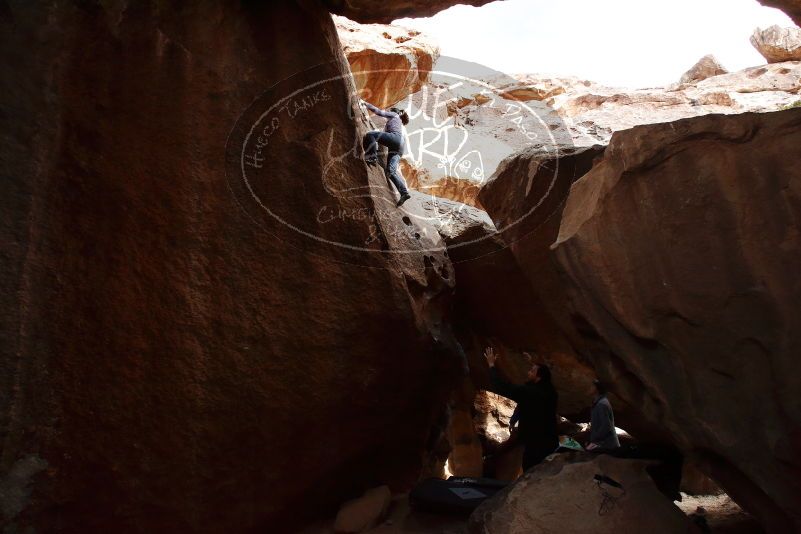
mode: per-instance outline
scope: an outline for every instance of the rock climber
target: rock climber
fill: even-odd
[[[383,132],[375,130],[367,132],[363,139],[363,147],[365,151],[365,160],[368,165],[377,165],[377,157],[378,143],[389,148],[385,173],[401,195],[397,203],[398,208],[411,198],[408,192],[407,185],[400,173],[398,168],[400,159],[404,152],[405,146],[403,125],[408,124],[409,120],[408,114],[404,110],[392,107],[388,110],[383,110],[367,102],[362,100],[368,110],[377,115],[388,119]]]
[[[519,441],[524,445],[523,464],[524,471],[543,461],[545,457],[554,452],[559,446],[557,427],[557,409],[558,395],[551,381],[551,371],[545,364],[532,364],[528,372],[528,381],[522,385],[512,384],[500,378],[495,366],[498,356],[492,347],[485,349],[484,355],[489,365],[492,391],[517,402],[519,409]]]
[[[593,381],[596,392],[591,411],[591,425],[589,442],[586,448],[588,450],[602,450],[614,449],[620,447],[620,443],[615,428],[613,409],[607,397],[607,390],[604,384],[598,380]]]

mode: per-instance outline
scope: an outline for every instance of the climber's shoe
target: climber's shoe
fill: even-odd
[[[366,159],[365,160],[366,164],[370,166],[374,166],[378,164],[378,163],[377,159],[373,158],[368,158]]]
[[[401,196],[396,205],[398,207],[402,206],[405,202],[411,198],[411,195],[408,193],[406,193]]]

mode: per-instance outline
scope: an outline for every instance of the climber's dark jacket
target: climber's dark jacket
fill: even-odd
[[[526,450],[523,463],[525,469],[541,461],[546,456],[555,451],[558,446],[557,413],[558,394],[550,382],[528,382],[522,385],[515,385],[501,379],[495,367],[491,367],[490,372],[493,391],[518,403],[519,411],[519,439],[525,446]]]

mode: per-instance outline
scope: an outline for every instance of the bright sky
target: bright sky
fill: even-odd
[[[730,71],[766,63],[748,41],[756,26],[764,28],[771,25],[792,26],[792,22],[782,11],[762,6],[755,0],[673,0],[669,2],[648,0],[504,0],[477,7],[456,5],[429,18],[399,19],[395,23],[423,31],[438,41],[443,55],[472,61],[507,73],[539,73],[557,75],[572,75],[610,85],[636,87],[663,86],[674,82],[701,57],[711,53]]]

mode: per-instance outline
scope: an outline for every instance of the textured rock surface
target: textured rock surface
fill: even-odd
[[[387,514],[391,501],[391,492],[387,486],[380,486],[367,491],[360,497],[347,502],[342,506],[337,514],[334,524],[334,532],[338,534],[351,534],[363,532],[374,526]]]
[[[801,28],[795,27],[790,27],[784,28],[777,25],[774,25],[763,30],[759,28],[756,29],[750,39],[752,44],[766,60],[769,63],[776,63],[790,61],[801,61]]]
[[[521,351],[529,351],[536,362],[546,363],[552,367],[554,383],[560,392],[559,409],[561,414],[572,415],[585,411],[591,398],[593,374],[588,366],[579,361],[563,336],[515,255],[483,211],[465,206],[458,208],[458,224],[451,224],[444,235],[458,284],[455,294],[454,315],[455,328],[459,332],[470,333],[461,336],[463,345],[470,354],[472,377],[478,388],[486,388],[488,383],[482,352],[490,343],[501,350],[502,356],[498,364],[501,371],[508,379],[518,383],[525,382],[530,364]],[[558,228],[558,217],[550,228],[551,240],[555,239]],[[439,199],[436,204],[443,207],[457,204]]]
[[[735,113],[776,110],[797,102],[801,88],[801,64],[794,62],[750,68],[729,74],[712,56],[704,57],[684,75],[679,83],[668,87],[641,89],[607,87],[591,81],[569,76],[556,77],[534,74],[509,76],[487,68],[463,65],[457,60],[446,58],[436,64],[437,74],[429,77],[427,72],[437,54],[433,40],[415,31],[392,25],[361,25],[339,17],[339,33],[359,86],[385,106],[396,103],[410,111],[411,122],[407,127],[409,145],[402,169],[410,186],[422,192],[481,207],[476,194],[503,159],[518,150],[551,146],[566,148],[608,143],[611,133],[641,124],[664,122],[713,113]],[[360,75],[357,71],[381,71]],[[462,75],[455,78],[443,73]]]
[[[797,101],[801,83],[801,64],[794,62],[748,68],[743,70],[709,77],[699,81],[664,88],[633,90],[609,88],[594,84],[589,87],[578,85],[575,90],[568,91],[553,98],[551,104],[564,118],[572,133],[576,144],[607,143],[612,133],[638,125],[674,121],[678,119],[715,113],[736,114],[751,111],[773,111]]]
[[[486,441],[499,445],[510,438],[509,421],[516,406],[516,402],[491,392],[482,390],[476,396],[474,402],[475,411],[474,424],[477,431]]]
[[[681,484],[680,487],[682,493],[693,495],[718,495],[724,493],[717,484],[693,462],[689,461],[685,461],[682,466]]]
[[[477,508],[470,517],[469,533],[474,534],[514,534],[532,532],[553,534],[567,532],[579,534],[617,534],[623,532],[646,532],[670,534],[693,532],[686,516],[658,490],[645,470],[648,462],[619,459],[604,455],[597,456],[584,453],[569,453],[556,455],[531,469],[519,480]],[[597,474],[603,474],[622,484],[625,492],[604,484],[603,490],[613,498],[605,501],[602,490],[592,478]]]
[[[473,420],[473,400],[476,394],[475,388],[469,378],[465,377],[461,387],[455,392],[450,404],[450,418],[447,436],[451,447],[451,451],[448,460],[448,468],[451,474],[457,476],[479,477],[483,475],[484,468],[483,461],[483,448]]]
[[[402,104],[414,112],[407,130],[410,135],[409,170],[410,182],[421,191],[482,207],[477,191],[495,171],[502,160],[519,150],[552,147],[569,150],[573,146],[585,146],[608,143],[613,132],[643,124],[665,122],[713,113],[735,114],[750,111],[773,111],[797,102],[801,88],[801,62],[777,63],[724,74],[704,61],[704,69],[694,69],[688,77],[697,79],[662,88],[636,89],[608,87],[575,77],[553,77],[531,74],[512,77],[489,73],[478,81],[457,86],[450,80],[435,78]],[[538,137],[531,139],[521,132],[516,121],[531,127]]]
[[[487,209],[497,230],[492,239],[479,243],[488,251],[476,261],[462,263],[449,238],[450,255],[460,281],[466,279],[470,281],[469,290],[457,289],[457,302],[466,301],[465,307],[474,315],[472,323],[490,328],[489,336],[495,337],[508,346],[536,352],[546,362],[553,367],[554,381],[560,393],[559,413],[569,417],[586,410],[592,397],[593,372],[574,351],[570,334],[572,326],[556,267],[549,250],[558,233],[561,213],[571,185],[591,168],[594,160],[602,155],[603,147],[568,149],[559,158],[537,149],[528,149],[503,161],[496,172],[481,190],[479,200]],[[512,376],[522,381],[526,375],[521,367],[521,373]]]
[[[471,359],[471,376],[476,388],[486,388],[489,382],[481,351],[491,343],[502,351],[499,368],[508,379],[521,383],[525,381],[530,362],[520,354],[523,350],[531,352],[535,361],[547,363],[552,366],[554,381],[560,393],[559,411],[571,415],[586,412],[591,399],[593,373],[587,365],[578,360],[527,280],[509,249],[485,212],[459,203],[415,193],[410,201],[415,214],[429,217],[445,239],[457,282],[452,320]],[[451,471],[455,474],[473,475],[481,460],[482,444],[484,454],[493,453],[508,436],[508,422],[514,403],[487,392],[464,387],[452,407],[451,444]],[[485,470],[515,474],[519,467],[519,455],[515,452],[512,459],[493,459],[493,465],[485,465]],[[558,218],[549,228],[551,241],[556,238]],[[570,181],[561,190],[563,202]],[[466,422],[471,413],[475,414],[469,426]],[[503,417],[498,414],[501,408],[507,412]]]
[[[344,17],[334,16],[337,31],[352,72],[356,86],[362,98],[379,107],[386,108],[417,91],[429,80],[430,71],[439,54],[439,49],[433,41],[418,31],[404,28],[400,26],[375,24],[365,25],[356,23]]]
[[[0,50],[2,198],[2,288],[0,386],[3,473],[21,458],[33,457],[48,467],[16,485],[31,497],[5,517],[5,527],[50,532],[239,532],[262,528],[280,532],[285,519],[293,523],[381,482],[401,486],[415,479],[437,410],[446,401],[450,368],[447,350],[432,351],[431,336],[448,341],[438,326],[453,277],[448,260],[439,252],[424,252],[439,236],[422,221],[402,221],[400,212],[378,209],[393,201],[380,170],[368,170],[358,158],[340,159],[335,185],[367,189],[373,196],[343,198],[332,194],[322,178],[330,159],[330,132],[338,133],[335,148],[344,150],[362,135],[367,122],[350,118],[348,101],[354,89],[346,77],[333,82],[315,120],[294,122],[281,132],[284,144],[269,163],[271,198],[319,237],[351,244],[370,243],[376,252],[364,253],[306,238],[243,204],[242,183],[225,174],[226,141],[240,114],[267,88],[307,68],[336,79],[348,72],[332,20],[315,2],[177,4],[168,8],[149,3],[17,3],[3,12]],[[370,216],[321,222],[321,206]]]
[[[400,164],[401,171],[407,182],[408,187],[434,197],[446,199],[466,204],[473,207],[481,208],[477,198],[482,183],[465,178],[449,176],[432,177],[430,171],[417,165],[409,158],[403,158]]]
[[[706,55],[699,60],[696,64],[683,74],[680,80],[680,84],[685,84],[700,81],[704,79],[723,74],[727,74],[728,72],[713,55]]]
[[[510,437],[509,420],[513,413],[516,403],[509,399],[485,390],[480,390],[476,395],[474,401],[474,408],[475,414],[473,424],[489,456],[485,461],[484,468],[485,476],[501,480],[511,481],[517,479],[522,473],[522,460],[524,448],[515,441],[515,446],[511,446],[507,441]]]
[[[801,109],[771,113],[700,117],[661,125],[643,126],[615,134],[603,160],[573,186],[565,209],[555,252],[569,287],[571,309],[585,322],[584,335],[593,342],[603,341],[607,348],[593,353],[594,364],[619,394],[653,422],[663,425],[691,458],[696,459],[733,498],[760,517],[765,527],[776,533],[801,529],[801,464],[798,453],[801,443],[801,376],[797,371],[801,339],[801,286],[797,283],[801,265],[801,164],[797,148],[801,143]]]
[[[484,471],[482,446],[475,433],[472,416],[469,410],[460,406],[451,410],[451,417],[448,434],[449,441],[451,445],[451,451],[448,458],[448,469],[453,476],[477,477],[482,476]]]

